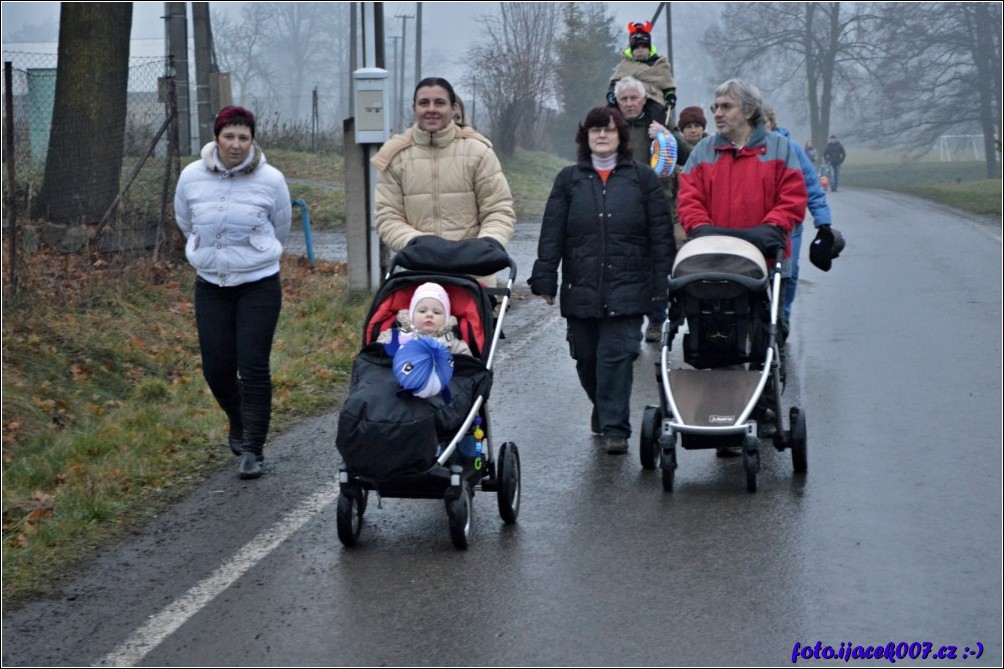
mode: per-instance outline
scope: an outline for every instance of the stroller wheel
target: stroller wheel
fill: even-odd
[[[471,526],[472,510],[471,490],[465,480],[460,487],[459,494],[448,490],[446,501],[446,509],[449,522],[449,528],[451,539],[456,548],[463,550],[468,547]]]
[[[672,492],[674,486],[675,472],[677,466],[675,442],[662,450],[660,461],[661,474],[663,490],[667,492]]]
[[[521,473],[518,449],[514,443],[506,442],[500,447],[497,468],[498,487],[497,491],[499,512],[501,517],[506,524],[512,524],[516,522],[519,512],[521,488]]]
[[[659,443],[659,437],[662,425],[662,409],[657,406],[647,406],[644,411],[641,425],[639,454],[641,464],[644,469],[654,469],[659,466],[661,447]]]
[[[798,474],[806,473],[807,469],[807,433],[805,413],[797,407],[790,408],[790,431],[789,442],[791,450],[794,472]]]
[[[340,541],[347,547],[351,547],[356,544],[361,531],[362,516],[365,510],[366,493],[361,490],[350,490],[340,492],[337,503],[336,519],[337,533]]]
[[[747,490],[752,493],[757,492],[758,487],[757,476],[760,464],[759,450],[755,438],[744,440],[743,449],[743,462],[747,480]]]

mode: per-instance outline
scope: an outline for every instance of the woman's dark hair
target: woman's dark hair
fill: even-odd
[[[456,105],[457,101],[457,96],[451,84],[446,79],[438,77],[427,77],[418,82],[415,88],[413,96],[413,107],[417,100],[417,93],[420,88],[425,87],[439,86],[445,89],[448,94],[451,106]]]
[[[255,120],[252,112],[244,108],[237,106],[228,106],[220,110],[214,122],[214,136],[218,137],[222,129],[228,125],[236,125],[248,127],[250,131],[252,139],[255,137]]]
[[[591,127],[609,127],[612,119],[617,130],[619,142],[617,149],[618,161],[632,159],[632,148],[630,143],[629,126],[620,111],[614,107],[596,107],[589,111],[584,120],[579,126],[576,138],[576,142],[578,146],[578,161],[591,161],[591,152],[588,139],[588,132]]]

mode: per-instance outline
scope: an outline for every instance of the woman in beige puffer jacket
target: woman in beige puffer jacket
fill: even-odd
[[[434,235],[451,240],[490,236],[506,247],[515,230],[515,217],[511,192],[491,142],[469,127],[456,125],[453,119],[457,98],[449,82],[440,78],[422,79],[416,88],[414,101],[415,125],[387,141],[371,162],[379,169],[376,196],[376,223],[379,236],[392,252],[400,251],[413,238],[423,235]]]

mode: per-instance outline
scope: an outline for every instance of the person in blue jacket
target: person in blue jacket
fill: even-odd
[[[831,233],[832,215],[825,194],[812,161],[800,145],[792,140],[791,145],[795,150],[803,173],[808,194],[808,209],[812,216],[817,235]],[[791,233],[791,257],[785,261],[789,266],[784,268],[783,276],[785,285],[783,311],[785,322],[790,325],[792,306],[796,292],[799,273],[799,259],[803,225],[799,223]],[[778,126],[775,113],[772,108],[765,106],[764,110],[765,124],[767,129],[790,139],[789,130]],[[819,231],[825,227],[825,231]]]

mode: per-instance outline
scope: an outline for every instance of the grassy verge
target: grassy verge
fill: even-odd
[[[569,165],[568,161],[548,153],[527,151],[518,149],[512,157],[502,159],[502,166],[512,192],[517,216],[538,215],[542,213],[556,176],[562,167]]]
[[[3,322],[3,589],[5,603],[45,591],[47,583],[100,543],[118,537],[121,530],[149,517],[212,468],[233,462],[225,446],[226,422],[202,379],[191,297],[192,271],[185,263],[139,263],[94,274],[90,258],[38,254],[31,259],[37,281],[24,292],[31,298],[6,304]],[[330,407],[342,393],[359,340],[359,325],[369,304],[365,296],[347,297],[343,264],[307,263],[290,256],[283,267],[284,308],[273,348],[275,430],[301,417]]]
[[[985,179],[985,163],[974,161],[950,162],[919,161],[903,162],[874,162],[865,156],[861,163],[849,162],[842,167],[840,177],[841,185],[855,187],[887,190],[914,195],[973,213],[1000,216],[1002,192],[1001,179]]]

